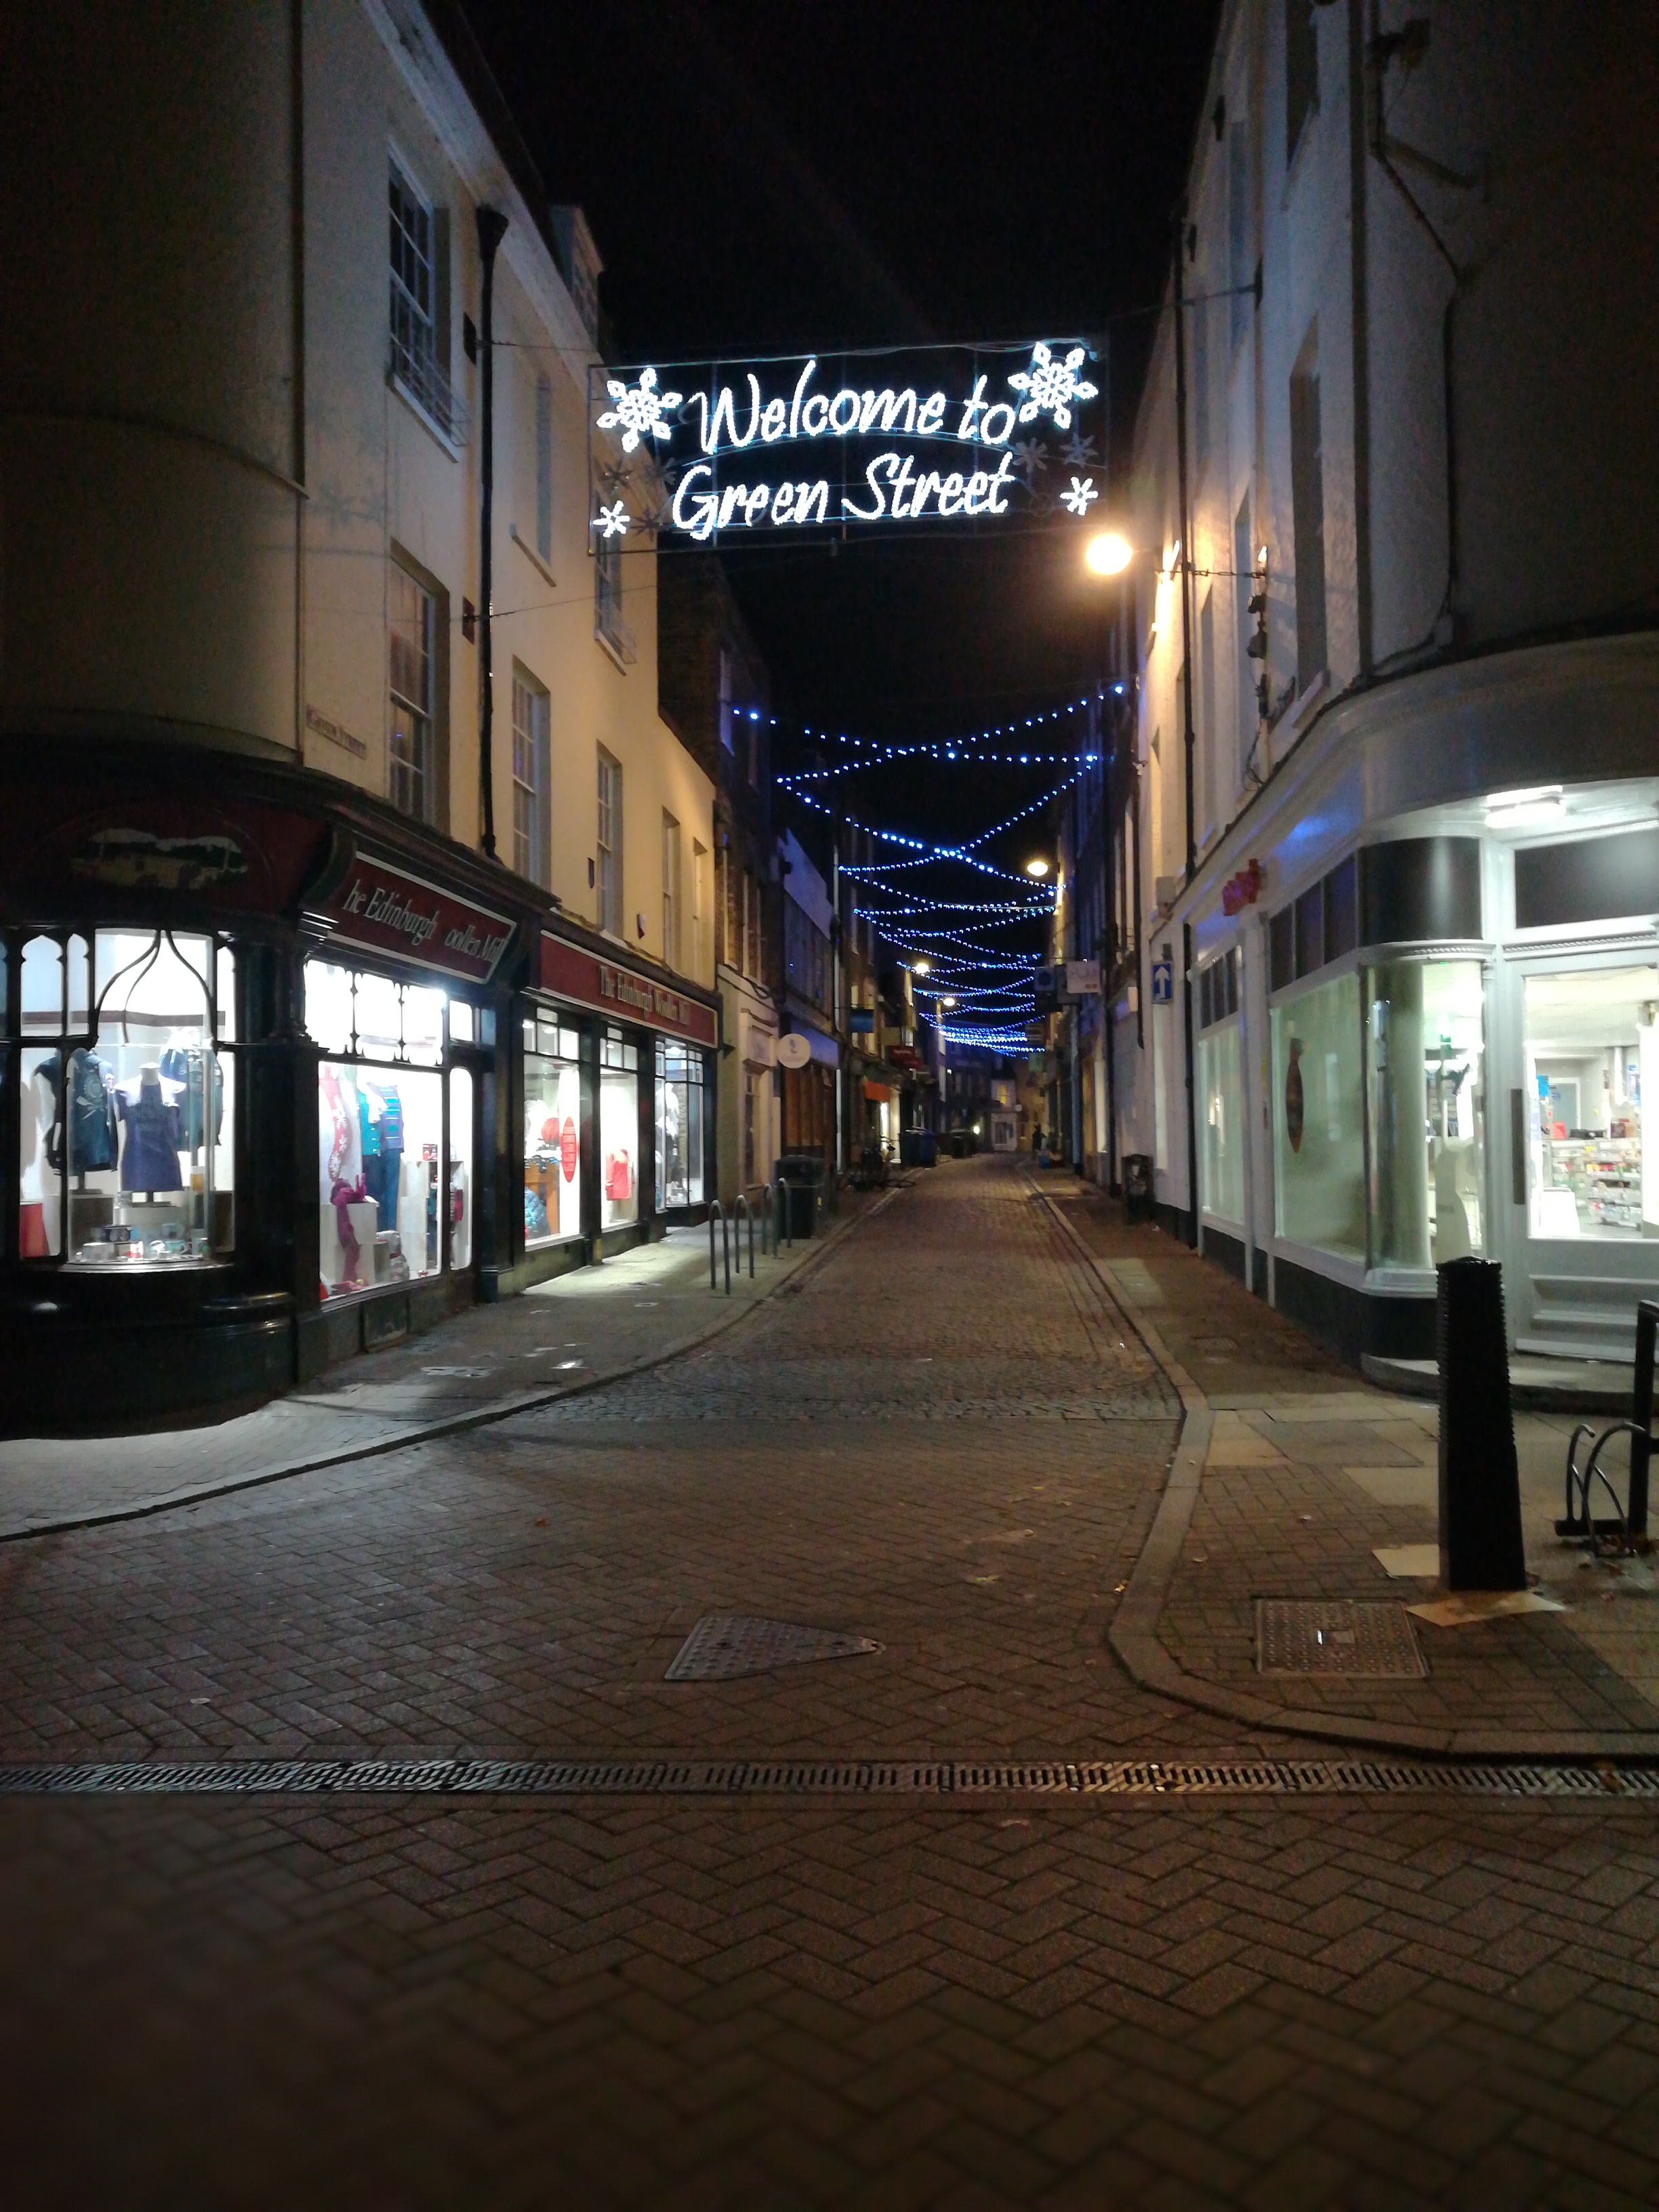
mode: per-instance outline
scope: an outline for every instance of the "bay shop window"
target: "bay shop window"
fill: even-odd
[[[476,1015],[471,1003],[433,985],[404,981],[313,958],[305,968],[305,1020],[307,1034],[323,1048],[318,1085],[319,1276],[325,1299],[468,1267],[473,1256],[474,1081],[472,1071],[455,1052],[475,1042]]]
[[[1,975],[15,994],[16,1020],[5,1022],[19,1112],[16,1241],[21,1261],[139,1274],[210,1264],[229,1257],[234,1245],[235,960],[229,945],[216,936],[166,930],[99,930],[33,935],[9,945]]]

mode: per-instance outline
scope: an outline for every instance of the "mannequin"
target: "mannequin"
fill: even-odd
[[[120,1189],[128,1193],[178,1192],[185,1187],[179,1160],[182,1134],[179,1108],[165,1096],[159,1065],[151,1061],[142,1066],[137,1098],[125,1087],[118,1095],[118,1112],[125,1133],[120,1159]]]

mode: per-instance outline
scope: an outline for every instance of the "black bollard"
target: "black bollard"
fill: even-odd
[[[1448,1590],[1514,1591],[1527,1586],[1500,1265],[1471,1257],[1445,1262],[1437,1269],[1439,1420],[1438,1476],[1439,1553],[1442,1582]]]

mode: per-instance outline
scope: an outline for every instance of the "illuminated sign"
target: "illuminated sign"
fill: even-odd
[[[1085,344],[1039,343],[1007,349],[933,348],[822,360],[817,355],[750,367],[596,368],[591,372],[591,532],[597,542],[679,536],[703,544],[734,531],[844,531],[883,524],[1085,517],[1100,495],[1101,447],[1081,420],[1101,401],[1103,371]]]

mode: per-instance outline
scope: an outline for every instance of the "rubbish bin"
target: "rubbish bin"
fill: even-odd
[[[959,1159],[967,1156],[967,1136],[964,1131],[959,1128],[950,1132],[950,1146],[951,1157]]]
[[[1138,1153],[1125,1155],[1123,1164],[1123,1204],[1126,1221],[1140,1221],[1152,1219],[1154,1209],[1154,1163],[1152,1156]]]
[[[1448,1590],[1517,1591],[1528,1587],[1500,1264],[1468,1256],[1442,1263],[1437,1270],[1437,1337],[1439,1407],[1438,1508],[1441,1579]]]
[[[920,1164],[926,1168],[936,1167],[938,1159],[938,1141],[936,1133],[931,1128],[918,1132],[918,1154]]]
[[[795,1239],[812,1237],[823,1208],[825,1166],[822,1154],[800,1152],[781,1156],[778,1166],[787,1193],[790,1235]]]
[[[914,1167],[921,1164],[922,1132],[917,1129],[905,1129],[901,1132],[899,1142],[900,1164],[903,1167]]]

